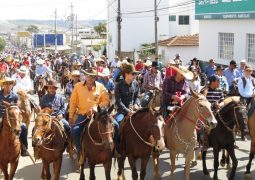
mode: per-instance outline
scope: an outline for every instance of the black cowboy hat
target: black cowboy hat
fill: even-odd
[[[157,61],[153,61],[151,66],[154,67],[158,67],[159,66]]]

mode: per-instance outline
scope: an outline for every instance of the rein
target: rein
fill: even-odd
[[[11,106],[7,108],[6,108],[5,112],[6,110],[6,118],[8,125],[9,129],[10,127],[10,132],[11,134],[15,134],[16,129],[11,126],[10,119],[13,119],[17,121],[17,119],[15,118],[10,118],[9,115],[9,109],[11,108],[15,108],[20,110],[21,109],[17,106]]]

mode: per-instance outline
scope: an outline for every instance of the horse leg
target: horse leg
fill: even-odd
[[[210,176],[210,175],[207,168],[206,161],[206,157],[207,151],[206,150],[202,150],[202,158],[203,172],[205,176]]]
[[[61,168],[62,162],[62,154],[61,156],[57,161],[53,162],[54,176],[54,180],[59,180]]]
[[[158,167],[159,157],[159,151],[153,151],[153,155],[152,153],[153,158],[154,172],[154,179],[160,179]]]
[[[218,147],[214,147],[213,149],[214,159],[214,174],[213,178],[214,180],[218,180],[218,175],[217,172],[218,174],[219,160],[219,153],[220,149]]]
[[[4,180],[8,180],[9,176],[8,171],[8,163],[4,164],[3,163],[0,165],[0,169],[1,168],[4,175]]]
[[[228,152],[226,150],[226,159],[227,169],[230,169],[231,167],[230,157]]]
[[[143,157],[141,161],[141,169],[140,176],[140,180],[144,180],[146,175],[146,169],[150,156],[146,156],[148,157]]]
[[[138,175],[136,167],[136,161],[132,155],[130,155],[129,154],[128,159],[132,172],[132,178],[133,180],[137,180],[138,179]]]
[[[231,172],[229,178],[227,179],[232,180],[233,180],[235,176],[236,170],[238,163],[237,159],[235,155],[235,153],[234,146],[229,146],[228,148],[227,146],[227,151],[228,151],[230,158],[231,156],[232,163],[233,163]]]
[[[121,157],[117,159],[118,163],[118,169],[117,176],[118,176],[117,180],[124,180],[125,179],[124,174],[124,167],[125,157],[121,156]]]
[[[189,179],[190,169],[190,162],[192,158],[193,154],[193,151],[191,151],[189,155],[186,157],[185,162],[185,169],[184,170],[185,180],[189,180],[190,178]]]
[[[105,174],[106,180],[111,180],[111,173],[110,175],[112,162],[111,160],[103,164],[105,170]]]
[[[15,162],[11,162],[10,164],[10,168],[9,179],[12,180],[15,174],[18,164],[18,160]]]
[[[252,161],[254,157],[254,153],[252,152],[250,152],[249,157],[249,161],[246,167],[246,172],[245,173],[246,175],[250,175],[251,174],[250,170]]]
[[[225,149],[222,149],[222,157],[220,163],[221,166],[224,167],[225,167],[226,160]]]
[[[84,167],[84,163],[83,163],[81,164],[80,165],[80,176],[79,180],[85,180]]]
[[[50,180],[51,179],[50,168],[49,166],[51,165],[47,162],[45,161],[43,161],[43,166],[45,175],[45,179],[48,180]]]
[[[94,169],[95,169],[95,165],[94,164],[90,165],[92,164],[89,165],[90,171],[90,175],[89,179],[91,180],[95,180],[96,179]]]
[[[176,167],[175,168],[175,163],[176,153],[175,152],[171,152],[170,150],[170,159],[171,163],[170,168],[171,174],[170,175],[170,179],[174,179],[173,178],[174,171]]]

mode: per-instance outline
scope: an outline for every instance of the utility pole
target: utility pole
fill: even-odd
[[[159,18],[158,20],[157,11],[157,0],[154,0],[154,5],[155,11],[154,9],[155,17],[155,60],[158,61],[158,30],[157,25]]]
[[[74,37],[73,39],[74,33],[74,18],[73,9],[73,5],[72,2],[70,7],[71,9],[71,15],[70,16],[71,20],[70,18],[71,24],[71,47],[73,53],[74,51]]]
[[[57,9],[55,9],[55,55],[57,52]]]
[[[77,47],[78,43],[77,44],[78,40],[78,26],[77,13],[76,16],[76,39],[75,46],[76,48],[75,48],[77,52]]]
[[[118,4],[117,17],[117,22],[118,36],[118,55],[121,59],[121,24],[122,20],[121,15],[121,7],[120,0],[118,0]]]

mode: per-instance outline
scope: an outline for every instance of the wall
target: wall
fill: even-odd
[[[161,60],[165,64],[171,59],[175,58],[175,55],[178,53],[180,53],[182,61],[183,61],[183,65],[185,65],[190,62],[190,60],[194,58],[194,57],[198,57],[199,53],[199,47],[197,46],[172,46],[168,47],[164,46],[159,46],[159,54],[163,55],[162,54],[162,50],[165,51],[165,58]]]
[[[199,38],[199,45],[200,43],[199,50],[199,59],[202,59],[207,61],[211,58],[214,58],[216,61],[216,63],[225,64],[225,65],[229,64],[230,60],[223,59],[219,59],[218,54],[218,32],[234,33],[234,58],[232,58],[238,62],[242,59],[246,59],[247,58],[246,51],[246,34],[249,33],[255,33],[255,20],[200,20],[199,25],[200,29]],[[253,67],[255,67],[255,64],[253,64]]]

